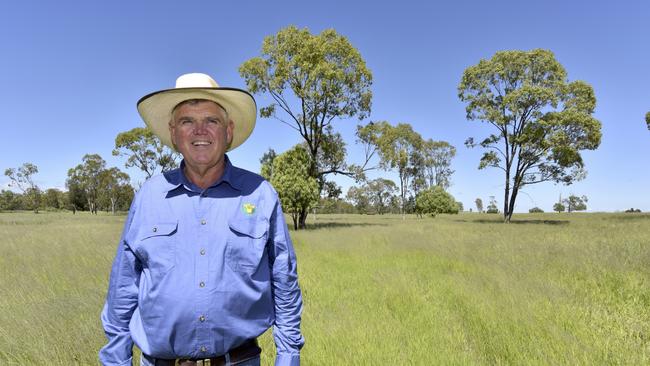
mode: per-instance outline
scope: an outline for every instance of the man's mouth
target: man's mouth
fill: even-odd
[[[211,145],[211,142],[207,141],[195,141],[191,143],[193,144],[191,145],[196,146],[206,146]]]

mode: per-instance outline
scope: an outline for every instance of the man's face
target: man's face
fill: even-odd
[[[204,171],[223,163],[224,155],[233,138],[233,122],[229,120],[224,110],[214,102],[208,101],[201,101],[194,103],[186,103],[179,106],[173,113],[170,128],[172,142],[183,156],[188,167],[195,170]]]

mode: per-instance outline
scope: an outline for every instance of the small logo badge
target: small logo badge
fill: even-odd
[[[249,216],[254,214],[255,212],[256,207],[254,204],[250,203],[246,203],[242,205],[242,211]]]

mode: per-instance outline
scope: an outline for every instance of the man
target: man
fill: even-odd
[[[180,168],[153,177],[144,183],[132,203],[112,268],[106,302],[101,316],[108,342],[98,354],[103,365],[131,365],[133,342],[143,351],[141,365],[260,365],[260,349],[255,339],[272,325],[277,352],[275,365],[299,365],[299,352],[304,342],[300,329],[302,299],[297,280],[296,259],[277,195],[269,183],[258,175],[233,166],[225,153],[242,144],[252,132],[256,116],[256,106],[253,97],[243,90],[220,87],[206,74],[186,74],[178,78],[175,88],[149,94],[138,101],[138,110],[144,121],[161,140],[181,153],[183,157]]]

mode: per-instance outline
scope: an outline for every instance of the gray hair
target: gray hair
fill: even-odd
[[[226,116],[226,121],[230,119],[229,118],[228,112],[222,105],[217,102],[213,100],[207,99],[190,99],[182,101],[172,108],[170,122],[169,120],[169,125],[172,126],[174,121],[173,122],[173,117],[177,109],[184,105],[195,105],[204,102],[211,102],[215,104],[223,110]]]

